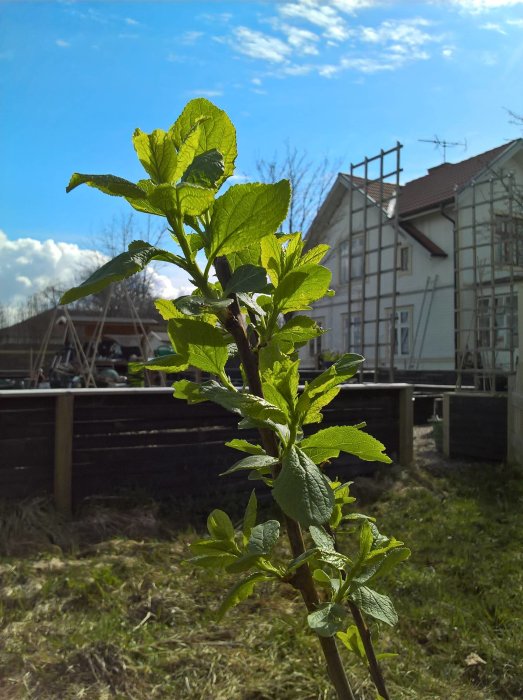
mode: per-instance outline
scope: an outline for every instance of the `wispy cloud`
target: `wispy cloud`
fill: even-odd
[[[136,20],[132,18],[128,17],[126,17],[125,20],[124,20],[127,25],[134,26],[138,26],[140,23]]]
[[[502,27],[500,24],[491,22],[487,22],[479,27],[484,30],[496,32],[503,35],[506,35],[507,33]]]
[[[475,13],[485,12],[496,9],[501,9],[513,7],[519,5],[523,5],[523,0],[451,0],[452,4],[461,8],[461,9]]]
[[[315,73],[329,79],[343,71],[367,73],[398,69],[410,62],[424,60],[430,58],[429,47],[443,41],[444,37],[436,33],[430,21],[422,17],[399,20],[385,20],[376,25],[357,24],[354,20],[358,11],[381,3],[374,0],[296,0],[279,4],[275,16],[259,18],[264,27],[262,31],[252,27],[242,26],[234,28],[226,42],[237,52],[272,65],[271,74],[282,76],[299,76]]]
[[[234,30],[232,45],[237,51],[252,58],[260,59],[274,63],[281,63],[286,61],[292,52],[291,47],[284,41],[278,38],[246,27],[240,26]]]
[[[180,43],[187,45],[193,45],[203,36],[203,32],[199,31],[187,31],[182,35],[180,39]]]
[[[196,97],[206,97],[210,98],[223,96],[223,90],[219,89],[196,89],[188,92],[189,95]]]
[[[70,42],[67,41],[62,39],[56,39],[55,41],[55,45],[61,48],[68,48],[71,46]]]

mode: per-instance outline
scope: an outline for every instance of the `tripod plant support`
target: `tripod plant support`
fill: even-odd
[[[233,174],[237,152],[235,129],[226,113],[205,99],[191,100],[169,131],[135,132],[132,144],[148,176],[136,183],[111,175],[73,174],[66,191],[84,184],[124,199],[137,211],[166,218],[177,254],[137,240],[129,245],[128,251],[110,260],[79,286],[63,294],[62,303],[72,302],[137,273],[154,260],[171,263],[187,271],[195,288],[193,294],[155,302],[158,310],[167,323],[173,354],[143,363],[148,369],[175,372],[193,367],[210,376],[203,384],[182,379],[174,383],[174,397],[193,403],[212,401],[237,414],[240,428],[258,429],[258,443],[236,438],[225,444],[243,455],[224,473],[245,472],[248,478],[268,486],[281,512],[281,519],[257,523],[257,500],[254,490],[249,498],[240,532],[236,532],[228,515],[217,508],[207,518],[208,537],[191,544],[192,564],[239,576],[237,582],[226,595],[218,611],[219,618],[254,592],[259,583],[293,586],[300,593],[307,611],[307,625],[318,637],[325,659],[327,672],[340,700],[355,700],[342,663],[338,643],[361,658],[368,667],[380,698],[389,698],[364,614],[392,626],[398,620],[391,599],[375,590],[373,585],[411,554],[403,543],[381,534],[372,518],[353,511],[349,484],[329,479],[323,466],[344,451],[365,460],[390,463],[382,444],[362,429],[366,426],[333,426],[311,434],[309,426],[322,422],[322,411],[364,362],[362,356],[348,353],[299,390],[299,348],[325,332],[309,316],[299,314],[330,292],[331,271],[320,264],[329,247],[323,244],[306,251],[301,233],[279,234],[291,197],[289,182],[235,184],[218,196],[222,184]],[[354,550],[344,554],[337,549],[335,534],[342,525],[354,533]],[[227,360],[237,354],[244,382],[236,388],[227,373]],[[286,531],[291,553],[290,561],[274,553],[282,528]]]

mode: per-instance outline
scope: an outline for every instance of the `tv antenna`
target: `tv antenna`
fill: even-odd
[[[419,142],[424,142],[431,143],[435,144],[435,147],[442,149],[443,155],[443,162],[446,163],[446,151],[448,147],[462,146],[466,152],[467,147],[467,143],[466,139],[462,142],[450,142],[439,138],[436,134],[433,139],[418,139]]]

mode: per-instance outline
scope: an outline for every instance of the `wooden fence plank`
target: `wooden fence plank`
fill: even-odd
[[[73,436],[74,404],[74,396],[70,393],[65,393],[56,397],[55,447],[54,460],[54,497],[57,508],[63,515],[70,516],[72,512],[72,458]]]

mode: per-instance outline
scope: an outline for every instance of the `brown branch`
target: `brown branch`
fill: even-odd
[[[234,338],[246,374],[250,392],[255,395],[264,398],[256,353],[250,348],[245,321],[235,297],[232,294],[233,302],[224,313],[222,323]],[[334,637],[322,637],[318,636],[326,662],[329,676],[336,690],[339,700],[355,700],[354,696],[345,672]],[[293,584],[300,592],[309,613],[315,611],[320,602],[308,564],[304,564],[298,568],[293,579]],[[302,531],[298,522],[283,515],[293,558],[296,558],[305,552]],[[259,429],[261,440],[267,454],[278,457],[279,451],[275,434],[267,429]],[[217,258],[214,263],[216,274],[223,288],[227,285],[231,275],[229,264],[225,258]],[[278,475],[281,466],[277,465],[273,473],[274,478]]]

